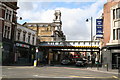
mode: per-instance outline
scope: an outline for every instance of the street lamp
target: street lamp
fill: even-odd
[[[91,56],[92,54],[92,34],[93,22],[93,18],[92,17],[90,18],[91,22]],[[88,20],[90,19],[86,19],[86,22],[90,21]]]

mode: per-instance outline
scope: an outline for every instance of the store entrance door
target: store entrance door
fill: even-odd
[[[29,62],[29,51],[30,50],[26,49],[19,48],[17,51],[17,64],[22,64],[20,65],[24,64],[28,64]]]
[[[114,69],[118,69],[118,68],[120,65],[120,53],[113,53],[112,56],[112,68]]]

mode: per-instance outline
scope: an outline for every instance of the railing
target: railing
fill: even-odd
[[[99,43],[101,42],[97,41],[92,41],[93,42],[91,43],[91,41],[46,41],[48,42],[42,42],[38,45],[43,46],[91,46],[91,45],[92,44],[92,46],[98,46],[99,47],[100,46]]]

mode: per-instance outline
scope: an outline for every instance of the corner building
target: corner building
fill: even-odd
[[[2,41],[2,43],[0,43],[0,44],[2,47],[2,63],[3,65],[7,65],[13,63],[14,59],[14,53],[13,55],[14,50],[13,48],[14,46],[15,32],[17,21],[16,14],[17,14],[16,10],[18,9],[17,4],[17,2],[1,2],[0,0],[0,41]]]
[[[104,24],[103,22],[104,27],[103,29],[104,33],[103,36],[104,36],[102,48],[101,51],[102,49],[101,53],[102,51],[102,59],[103,67],[106,67],[107,64],[108,68],[113,69],[115,69],[119,67],[120,65],[120,0],[115,1],[109,0],[104,6],[104,14],[103,12],[104,16]]]

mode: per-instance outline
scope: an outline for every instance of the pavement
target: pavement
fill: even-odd
[[[73,66],[69,65],[71,66],[67,65],[64,67],[77,68],[81,68],[85,69],[86,68],[87,70],[99,72],[109,73],[114,74],[118,74],[118,69],[110,69],[99,67],[100,68],[96,67],[87,67],[88,68],[85,67],[79,67]],[[63,67],[63,65],[54,65],[54,67]],[[47,66],[49,66],[48,64]]]
[[[118,69],[108,69],[108,70],[104,68],[99,68],[93,67],[95,68],[88,67],[87,69],[92,71],[101,72],[114,74],[118,74]]]

